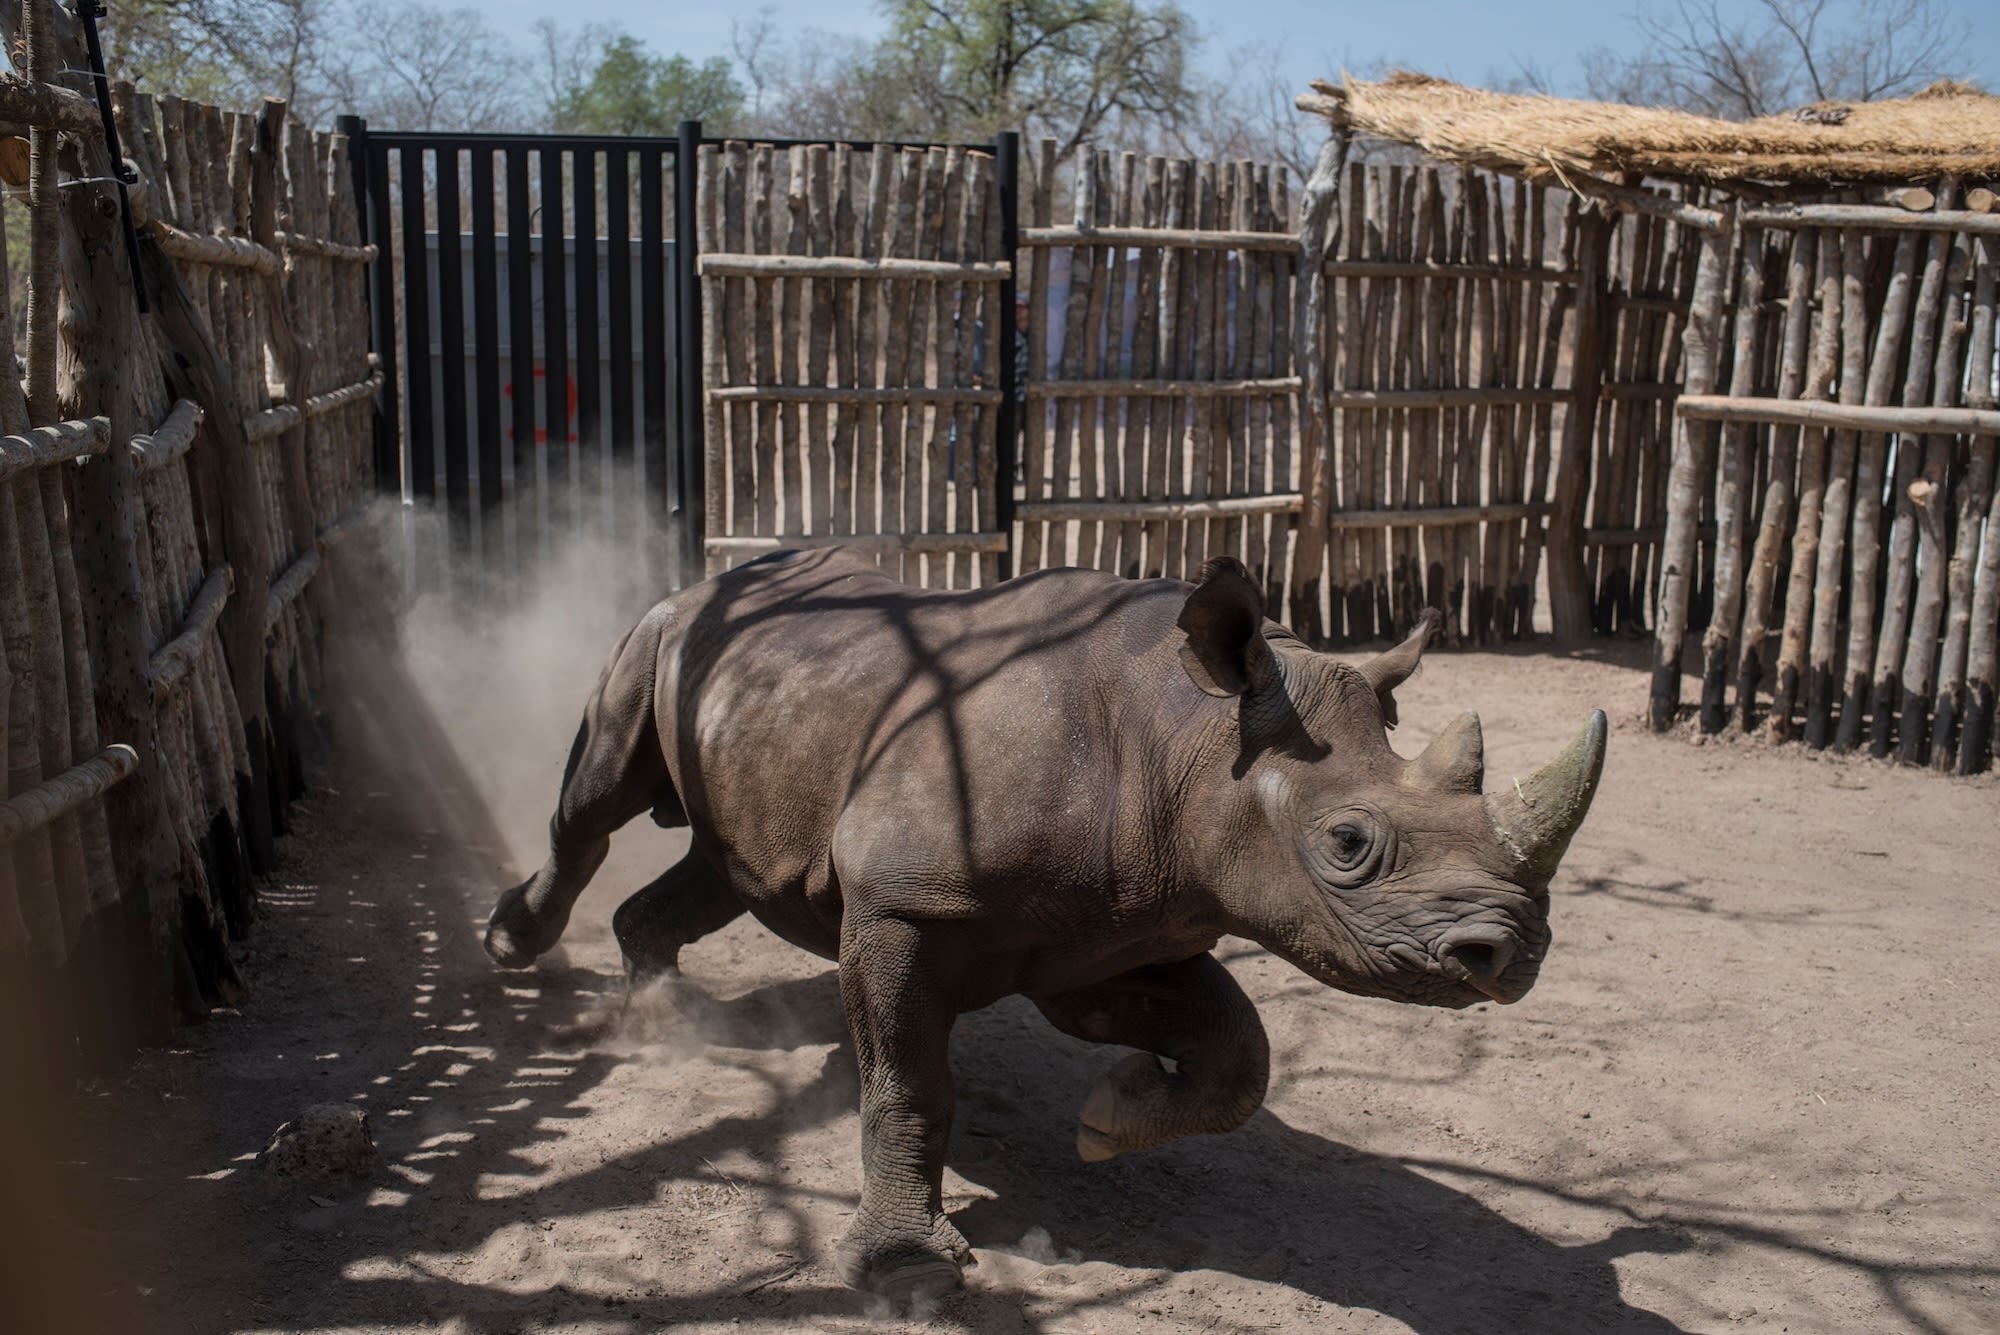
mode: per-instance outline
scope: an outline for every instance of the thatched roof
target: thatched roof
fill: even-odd
[[[1945,80],[1903,100],[1823,104],[1746,122],[1729,122],[1678,111],[1480,90],[1419,74],[1398,73],[1381,82],[1316,83],[1297,105],[1362,133],[1416,147],[1432,156],[1535,179],[1554,179],[1571,171],[1611,178],[1629,172],[1657,178],[1715,182],[1930,182],[1947,173],[1972,181],[2000,176],[2000,99],[1968,85]]]

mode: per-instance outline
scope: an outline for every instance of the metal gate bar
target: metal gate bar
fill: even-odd
[[[534,380],[534,319],[533,302],[509,300],[510,388],[509,419],[513,437],[513,463],[515,478],[536,477],[537,465]],[[533,244],[530,201],[530,156],[523,146],[506,148],[507,269],[510,294],[533,290]],[[541,540],[540,526],[533,514],[521,511],[516,515],[514,545],[517,572],[532,568]]]
[[[447,536],[443,553],[419,552],[418,567],[427,581],[434,566],[524,569],[542,557],[553,534],[586,529],[644,547],[648,567],[667,555],[666,528],[688,518],[680,426],[687,368],[676,364],[679,340],[680,264],[666,229],[681,224],[681,172],[669,179],[665,165],[681,141],[594,136],[377,134],[351,118],[344,126],[362,163],[368,236],[375,244],[373,332],[388,384],[377,405],[383,483],[418,504],[440,502]]]
[[[543,382],[545,462],[548,486],[547,519],[558,532],[569,524],[568,508],[574,494],[568,484],[570,426],[567,299],[563,217],[564,151],[550,144],[541,150],[541,246],[544,322]],[[555,477],[559,457],[565,477]]]

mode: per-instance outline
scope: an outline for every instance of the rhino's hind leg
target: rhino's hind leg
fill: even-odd
[[[1206,953],[1184,961],[1143,967],[1084,988],[1032,1000],[1059,1030],[1083,1039],[1142,1048],[1107,1072],[1088,1096],[1079,1119],[1078,1152],[1085,1161],[1094,1162],[1195,1134],[1215,1134],[1233,1130],[1247,1120],[1263,1102],[1269,1079],[1269,1042],[1253,1004],[1218,960]],[[1173,1062],[1171,1071],[1160,1062],[1161,1056]]]
[[[860,1072],[863,1180],[860,1204],[835,1253],[836,1267],[847,1285],[880,1295],[894,1304],[920,1304],[959,1286],[963,1267],[973,1262],[970,1247],[944,1213],[941,1193],[945,1156],[956,1101],[947,1048],[956,1013],[950,998],[955,960],[932,952],[921,927],[886,917],[863,921],[851,906],[842,922],[839,981]]]
[[[576,899],[608,855],[610,834],[649,810],[678,818],[681,808],[668,773],[655,726],[653,696],[660,628],[651,614],[618,644],[588,703],[566,765],[556,810],[550,822],[550,854],[540,871],[501,895],[490,918],[484,946],[503,968],[525,968],[559,941]]]
[[[679,954],[682,948],[730,923],[745,912],[745,907],[706,857],[692,848],[686,857],[624,901],[614,913],[612,923],[630,983],[636,987],[653,978],[677,975]]]

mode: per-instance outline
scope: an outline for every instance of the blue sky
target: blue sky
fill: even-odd
[[[1228,50],[1250,42],[1269,44],[1286,52],[1285,70],[1301,90],[1311,77],[1335,76],[1343,65],[1359,71],[1384,61],[1471,83],[1485,83],[1513,74],[1520,62],[1534,62],[1561,92],[1580,92],[1580,55],[1595,45],[1631,50],[1638,39],[1631,22],[1636,0],[1538,0],[1532,3],[1462,0],[1446,3],[1411,0],[1343,5],[1282,0],[1180,0],[1205,32],[1204,61],[1218,73]],[[756,15],[764,0],[702,4],[644,5],[612,10],[556,5],[547,0],[488,0],[481,8],[493,25],[525,44],[536,19],[549,16],[566,25],[609,17],[660,53],[680,52],[697,59],[730,53],[730,19]],[[808,28],[865,36],[881,30],[873,0],[772,0],[780,32]],[[1968,73],[1989,89],[2000,91],[2000,7],[1991,0],[1944,0],[1944,7],[1969,25]]]

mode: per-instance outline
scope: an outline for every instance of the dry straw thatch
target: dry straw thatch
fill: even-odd
[[[1614,178],[1622,174],[1702,182],[1824,183],[1829,182],[1929,182],[1949,173],[1971,182],[2000,176],[2000,99],[1961,82],[1942,81],[1904,100],[1824,104],[1746,122],[1730,122],[1679,111],[1480,90],[1415,73],[1396,73],[1380,83],[1347,79],[1342,85],[1317,80],[1296,105],[1361,133],[1419,148],[1431,156],[1543,181],[1576,172]]]

